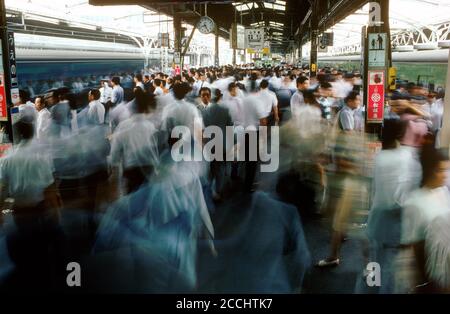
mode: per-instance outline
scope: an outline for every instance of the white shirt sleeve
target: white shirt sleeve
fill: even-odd
[[[104,123],[105,115],[105,109],[103,105],[99,103],[97,105],[96,111],[98,115],[98,119],[100,124],[102,124]]]
[[[410,206],[406,206],[403,212],[401,242],[403,244],[413,244],[425,240],[425,231],[426,227],[425,224],[425,220],[420,207],[412,204]]]
[[[351,131],[355,129],[355,124],[354,117],[352,113],[348,111],[342,111],[339,117],[341,125],[344,131]]]
[[[272,96],[272,106],[273,108],[277,108],[278,106],[278,100],[275,94],[271,94]]]
[[[298,93],[294,93],[294,94],[291,99],[290,106],[291,104],[291,112],[293,116],[297,114],[298,114],[299,108],[304,104],[304,100],[302,96]]]

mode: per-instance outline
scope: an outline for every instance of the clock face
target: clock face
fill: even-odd
[[[199,21],[197,25],[198,30],[202,33],[205,34],[209,34],[214,31],[215,27],[215,23],[211,18],[204,16]]]

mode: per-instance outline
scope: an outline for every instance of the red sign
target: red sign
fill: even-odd
[[[384,116],[385,87],[385,72],[382,70],[369,70],[368,73],[369,82],[368,87],[367,115],[367,119],[369,123],[379,123],[383,122]]]
[[[12,144],[10,143],[6,143],[4,144],[0,144],[0,157],[3,157],[6,153],[8,150],[12,148]]]
[[[1,74],[0,77],[0,121],[6,121],[8,117],[7,112],[6,96],[5,91],[3,76]]]

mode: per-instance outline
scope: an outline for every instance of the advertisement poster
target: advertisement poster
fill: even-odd
[[[384,111],[385,91],[384,87],[385,77],[385,72],[382,70],[370,70],[368,73],[369,82],[368,85],[367,119],[369,123],[378,123],[383,121],[384,117]]]

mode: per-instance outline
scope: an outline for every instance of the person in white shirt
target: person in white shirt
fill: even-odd
[[[394,265],[395,257],[398,252],[397,248],[400,243],[401,221],[401,211],[411,192],[420,187],[420,181],[411,176],[412,172],[409,166],[409,162],[410,154],[401,148],[399,141],[402,134],[403,123],[399,120],[391,119],[384,122],[382,143],[383,149],[377,155],[375,159],[374,174],[372,190],[372,204],[369,213],[367,228],[367,233],[370,243],[370,260],[379,263],[381,267],[383,280],[384,284],[378,289],[379,293],[388,294],[394,292],[394,275],[395,269]]]
[[[131,117],[132,113],[129,107],[128,106],[129,102],[133,101],[134,95],[134,93],[130,91],[126,91],[124,96],[124,100],[123,102],[119,104],[111,110],[110,114],[111,132],[115,132],[114,131],[120,123],[126,120]]]
[[[100,102],[105,105],[109,102],[111,101],[112,92],[112,88],[109,85],[107,80],[102,80],[101,83],[100,94],[101,92]]]
[[[120,123],[113,134],[112,139],[111,154],[112,164],[117,167],[121,166],[124,172],[123,175],[126,180],[127,194],[137,191],[142,185],[146,183],[155,170],[159,163],[159,157],[157,137],[157,130],[147,116],[149,110],[144,92],[139,89],[135,89],[136,103],[136,113],[126,120]],[[117,170],[112,172],[117,173]]]
[[[164,95],[164,91],[161,86],[162,84],[162,83],[161,79],[156,79],[153,81],[154,91],[154,95],[157,96],[162,96]]]
[[[20,118],[25,117],[31,122],[34,123],[36,120],[37,115],[37,111],[34,104],[30,102],[29,93],[24,90],[19,90],[19,103],[16,105],[19,109]]]
[[[442,128],[442,121],[444,110],[444,103],[445,93],[443,89],[439,90],[436,96],[436,100],[431,106],[431,110],[430,110],[432,125],[432,129],[435,134]]]
[[[297,83],[297,90],[292,97],[290,102],[291,112],[291,113],[293,117],[297,115],[299,111],[300,108],[305,105],[304,97],[303,96],[302,92],[308,89],[310,85],[308,84],[310,83],[308,78],[304,76],[300,76],[302,77],[297,78],[296,85]]]
[[[422,188],[412,193],[406,202],[402,218],[402,229],[401,240],[403,245],[413,249],[416,268],[411,271],[416,274],[413,279],[418,281],[398,285],[405,291],[397,291],[402,293],[411,291],[414,287],[425,286],[435,292],[441,292],[440,289],[449,290],[450,286],[449,260],[450,256],[449,246],[447,241],[450,224],[448,218],[450,214],[450,194],[448,189],[445,185],[449,168],[448,157],[443,153],[435,149],[431,143],[424,146],[421,157],[421,161],[423,173],[422,180]],[[445,226],[436,231],[437,222],[444,222]]]
[[[221,78],[214,82],[212,88],[215,89],[219,89],[222,93],[224,96],[227,92],[228,86],[233,82],[236,80],[232,77],[227,76],[225,72],[225,76]]]
[[[224,104],[229,110],[235,127],[244,126],[245,120],[244,114],[243,99],[238,96],[238,86],[234,83],[230,83],[228,87],[228,92],[224,98]]]
[[[345,81],[342,77],[342,73],[338,73],[337,76],[336,81],[332,83],[334,91],[334,94],[340,103],[340,106],[343,106],[343,101],[347,96],[353,89],[352,81],[354,77],[349,74],[349,76],[348,74]]]
[[[190,91],[190,87],[188,83],[182,82],[184,83],[178,83],[173,86],[173,91],[174,101],[165,105],[162,112],[162,122],[161,129],[166,132],[169,137],[169,142],[178,141],[178,139],[171,138],[171,133],[174,128],[178,126],[186,126],[189,130],[191,138],[187,138],[183,133],[183,139],[189,140],[193,139],[198,146],[202,145],[203,139],[202,131],[204,128],[202,116],[197,108],[193,104],[186,101],[185,98]]]
[[[38,110],[36,125],[36,137],[38,140],[42,140],[47,139],[50,134],[51,117],[51,113],[50,112],[46,107],[43,97],[37,97],[35,100],[35,105],[37,112]]]
[[[281,76],[279,71],[278,71],[270,78],[269,83],[272,89],[276,91],[280,89],[282,84],[283,79]]]
[[[7,152],[6,156],[0,158],[0,178],[2,185],[2,190],[0,194],[0,205],[3,209],[4,201],[8,198],[13,198],[12,215],[14,219],[15,232],[7,236],[11,239],[8,252],[14,252],[14,262],[21,267],[39,267],[39,274],[28,272],[27,280],[39,280],[41,289],[48,288],[50,282],[57,279],[51,275],[54,271],[50,265],[57,265],[62,262],[58,257],[62,256],[64,241],[59,223],[60,214],[59,210],[62,205],[53,175],[54,169],[52,159],[46,147],[34,139],[34,128],[32,124],[21,119],[14,124],[21,139],[20,143]]]
[[[112,107],[122,102],[123,100],[124,95],[124,91],[120,84],[120,78],[118,77],[113,77],[111,81],[112,83],[113,88],[111,98]]]
[[[259,126],[266,124],[265,114],[261,105],[260,100],[257,94],[253,94],[243,99],[243,111],[244,121],[243,126],[245,129],[245,166],[244,191],[249,193],[254,192],[254,182],[256,177],[258,165],[258,161],[251,160],[250,151],[256,148],[249,145],[254,145],[251,140],[251,138],[256,138],[257,152],[259,149]],[[238,133],[242,131],[243,130],[239,130]]]
[[[143,78],[142,74],[138,73],[134,76],[134,79],[135,87],[139,87],[140,88],[144,91],[145,91],[145,87],[143,82]]]
[[[88,124],[93,125],[100,125],[104,124],[105,120],[105,108],[103,104],[99,102],[100,96],[100,91],[96,89],[91,89],[93,90],[90,90],[88,95],[89,99],[89,103],[88,107],[87,118]]]
[[[210,85],[207,81],[206,83],[206,78],[205,74],[201,72],[197,72],[196,76],[197,80],[193,85],[193,92],[195,96],[199,96],[200,94],[201,89],[205,87],[210,88]]]
[[[79,78],[78,76],[77,80],[72,83],[72,88],[75,93],[78,93],[82,91],[84,87],[83,82],[80,76]]]
[[[275,93],[268,89],[269,85],[268,80],[263,80],[260,85],[260,91],[258,94],[262,105],[262,109],[264,113],[266,121],[266,125],[270,124],[269,120],[272,114],[274,118],[275,123],[277,126],[279,122],[278,107],[278,100]]]

